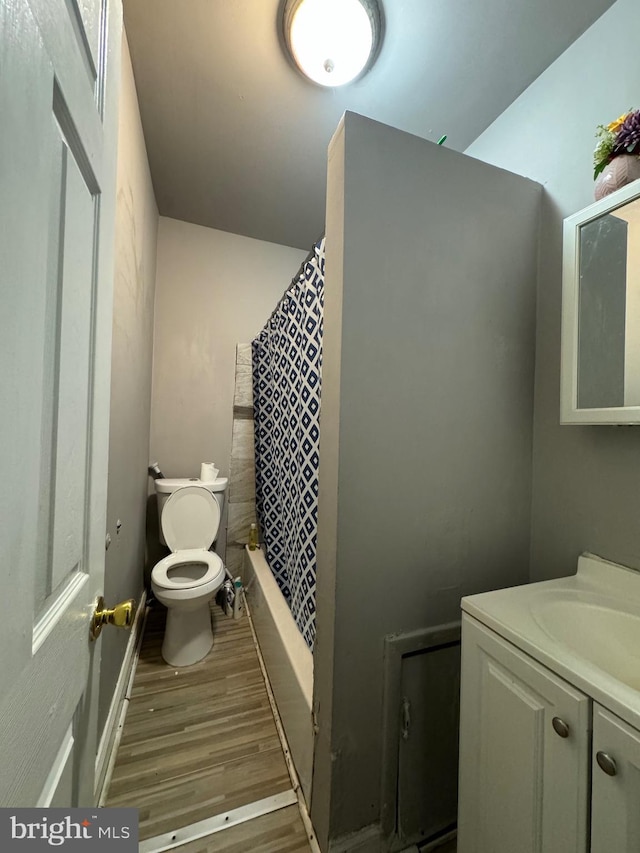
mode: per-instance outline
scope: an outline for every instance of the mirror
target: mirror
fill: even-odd
[[[564,221],[563,244],[562,355],[561,371],[561,424],[640,424],[640,181],[635,181]]]

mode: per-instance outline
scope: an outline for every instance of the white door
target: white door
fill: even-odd
[[[640,733],[598,705],[594,703],[592,785],[592,828],[591,853],[635,853],[640,846]]]
[[[0,507],[0,720],[0,806],[93,805],[99,644],[90,642],[89,627],[96,600],[103,589],[107,471],[116,131],[121,27],[120,0],[0,0]]]
[[[587,845],[588,814],[589,723],[590,699],[488,629],[464,614],[462,633],[462,682],[461,695],[458,852],[466,853],[584,853]]]

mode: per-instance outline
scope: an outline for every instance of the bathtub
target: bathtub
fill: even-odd
[[[255,630],[291,753],[306,802],[310,803],[313,751],[312,694],[313,690],[313,656],[296,625],[290,610],[269,568],[262,550],[251,551],[245,547],[244,576],[245,589]]]

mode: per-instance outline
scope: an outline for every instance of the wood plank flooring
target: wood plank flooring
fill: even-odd
[[[162,659],[160,651],[167,611],[157,603],[149,613],[125,724],[106,803],[108,807],[127,806],[139,808],[141,841],[290,789],[291,784],[254,646],[247,617],[234,621],[213,605],[214,647],[205,660],[184,670],[170,667]],[[187,846],[185,850],[228,850],[224,847]],[[286,838],[293,832],[287,818],[281,830]],[[227,830],[211,837],[213,845],[219,845]],[[308,851],[309,845],[276,849]],[[252,851],[269,851],[277,848],[251,846]],[[194,844],[205,844],[205,838]]]
[[[215,834],[175,848],[175,853],[247,853],[247,851],[263,853],[309,853],[310,848],[297,805],[292,805],[278,811],[265,815]]]

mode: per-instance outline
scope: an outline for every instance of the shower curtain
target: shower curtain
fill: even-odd
[[[314,248],[262,331],[252,343],[256,472],[256,509],[268,563],[300,629],[309,647],[313,648],[315,632],[316,551],[323,305],[324,277],[324,237]]]

